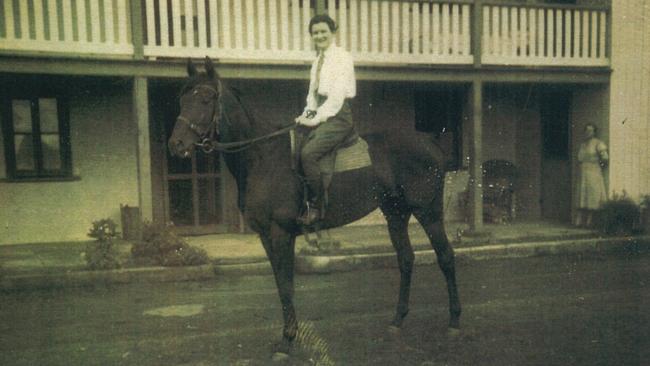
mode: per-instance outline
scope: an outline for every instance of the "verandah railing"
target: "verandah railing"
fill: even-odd
[[[338,22],[340,30],[337,36],[338,44],[350,50],[358,61],[436,64],[459,64],[472,62],[470,29],[471,13],[471,4],[467,1],[461,2],[418,0],[405,1],[387,0],[327,0],[327,12]]]
[[[191,56],[208,55],[225,59],[272,60],[286,60],[303,61],[313,59],[313,51],[307,27],[309,20],[315,13],[314,2],[307,0],[249,0],[235,1],[211,0],[168,2],[161,0],[146,0],[147,38],[144,54],[148,56],[160,57],[184,55]],[[470,44],[470,4],[466,2],[462,4],[446,2],[385,0],[327,0],[325,9],[339,24],[338,43],[352,52],[357,61],[389,63],[471,63]]]
[[[522,6],[506,5],[495,3],[483,6],[482,37],[482,63],[490,64],[537,65],[572,66],[605,66],[609,64],[608,8],[552,5]]]
[[[141,0],[143,20],[132,23],[130,0],[3,0],[0,9],[0,50],[39,51],[48,54],[61,52],[69,53],[130,56],[134,54],[130,24],[143,24],[144,57],[202,57],[206,55],[234,62],[301,62],[314,58],[307,26],[310,17],[315,14],[317,1],[311,0]],[[609,7],[522,4],[488,0],[481,1],[481,15],[476,13],[476,3],[471,0],[318,0],[321,9],[328,12],[340,25],[337,42],[351,51],[358,62],[390,64],[469,64],[474,61],[472,38],[474,28],[478,27],[481,35],[480,61],[485,64],[518,65],[603,66],[609,65]]]
[[[202,57],[206,55],[223,59],[258,60],[266,61],[303,60],[313,57],[307,24],[314,12],[309,0],[240,0],[236,1],[220,0],[188,0],[182,1],[146,0],[146,41],[144,49],[145,56],[156,57]]]
[[[0,9],[0,50],[33,51],[49,53],[86,54],[118,55],[131,56],[134,50],[131,39],[130,18],[127,0],[53,0],[3,0]]]

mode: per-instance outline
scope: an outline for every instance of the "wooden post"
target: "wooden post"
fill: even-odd
[[[471,37],[472,35],[471,43],[472,47],[471,49],[474,61],[474,68],[481,68],[482,46],[482,40],[483,18],[483,6],[481,0],[475,0],[473,5],[472,22],[471,21],[472,30]]]
[[[483,211],[482,162],[482,118],[483,96],[483,81],[476,79],[472,82],[471,91],[472,119],[470,145],[469,174],[469,193],[470,219],[470,232],[477,232],[481,230],[483,225]]]
[[[612,26],[613,20],[612,11],[612,7],[610,6],[606,13],[606,30],[605,28],[606,35],[605,42],[606,40],[605,53],[605,57],[609,58],[609,65],[611,69],[612,62],[612,42],[613,38],[612,33]]]
[[[152,221],[153,215],[153,207],[151,163],[151,154],[149,124],[149,112],[148,81],[146,77],[135,77],[133,83],[133,111],[132,116],[137,128],[137,142],[136,146],[137,160],[138,188],[138,196],[141,215],[143,220]]]
[[[131,13],[131,22],[132,40],[134,51],[133,58],[139,60],[144,59],[144,35],[143,28],[144,10],[142,4],[140,0],[136,0],[134,1],[130,1]],[[93,34],[93,39],[95,36]]]
[[[316,14],[326,14],[326,0],[316,0],[316,8],[315,10]]]

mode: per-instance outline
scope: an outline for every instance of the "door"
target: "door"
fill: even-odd
[[[541,167],[542,171],[541,204],[542,217],[552,221],[570,223],[572,190],[571,179],[570,140],[570,118],[571,92],[555,90],[542,93],[540,109],[542,140],[542,158]]]
[[[431,87],[415,90],[414,95],[415,128],[417,131],[431,134],[432,139],[441,149],[445,155],[445,170],[451,171],[459,170],[461,168],[462,152],[461,142],[462,110],[462,90],[457,88],[447,87]]]
[[[178,233],[198,235],[223,232],[227,231],[224,199],[225,191],[221,171],[221,158],[216,153],[206,154],[200,151],[195,151],[194,155],[189,159],[174,157],[167,153],[165,179],[166,193],[166,216],[169,222],[174,225]]]

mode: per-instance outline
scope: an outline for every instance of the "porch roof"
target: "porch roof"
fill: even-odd
[[[600,84],[609,82],[611,72],[610,68],[587,67],[552,67],[548,66],[526,67],[508,67],[493,65],[484,65],[479,68],[468,65],[445,66],[425,65],[370,65],[359,63],[355,68],[358,80],[406,82],[424,82],[469,83],[476,79],[486,83],[550,83],[573,84]],[[186,61],[178,59],[162,60],[108,60],[100,58],[62,58],[56,57],[38,58],[14,55],[0,55],[0,72],[10,74],[36,74],[133,77],[137,76],[153,78],[186,78]],[[308,79],[309,63],[257,63],[245,64],[221,63],[217,65],[220,75],[225,78],[250,79]]]

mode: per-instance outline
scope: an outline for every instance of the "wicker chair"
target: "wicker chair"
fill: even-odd
[[[505,160],[490,160],[483,163],[483,205],[484,221],[494,223],[506,223],[512,221],[516,216],[516,196],[518,171],[513,163]]]

